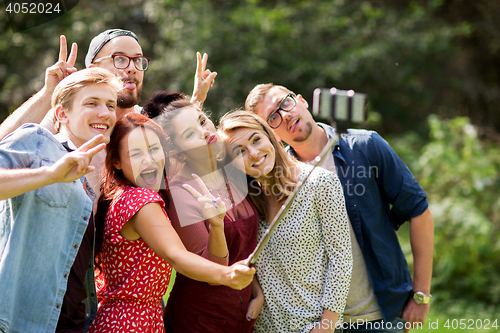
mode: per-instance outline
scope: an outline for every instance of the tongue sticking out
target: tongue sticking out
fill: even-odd
[[[143,180],[148,184],[154,184],[156,180],[157,175],[157,171],[153,171],[155,172],[149,172],[141,173],[140,175]]]
[[[136,88],[136,84],[133,82],[124,82],[124,88],[130,90],[134,90]]]

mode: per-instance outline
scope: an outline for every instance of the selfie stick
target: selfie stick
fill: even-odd
[[[295,198],[315,168],[320,165],[323,160],[324,160],[328,153],[330,153],[334,145],[337,140],[337,137],[334,137],[329,140],[327,144],[319,155],[314,159],[315,161],[313,167],[303,180],[298,182],[294,190],[281,207],[277,215],[275,216],[270,225],[267,229],[263,237],[255,249],[249,257],[248,264],[249,267],[253,267],[255,264],[257,258],[261,252],[268,242],[270,238],[282,219],[288,211]]]
[[[347,133],[347,126],[348,122],[361,123],[366,120],[366,105],[367,95],[362,93],[357,93],[352,90],[347,91],[334,88],[317,88],[314,92],[312,114],[321,118],[326,119],[335,124],[336,130],[335,136],[330,139],[320,154],[315,158],[315,162],[312,169],[303,180],[298,182],[296,187],[292,193],[281,207],[278,213],[272,221],[258,245],[249,257],[248,264],[250,268],[255,265],[256,259],[268,242],[271,236],[279,224],[279,222],[285,215],[301,188],[313,171],[325,158],[331,151],[338,137],[339,133]]]

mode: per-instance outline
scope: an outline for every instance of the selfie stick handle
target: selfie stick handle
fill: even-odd
[[[288,211],[289,208],[305,183],[316,167],[320,165],[323,160],[324,160],[328,153],[330,153],[334,145],[337,140],[337,137],[334,137],[329,140],[327,144],[324,148],[320,155],[316,156],[315,161],[313,167],[303,180],[298,182],[294,190],[281,207],[279,211],[270,224],[265,233],[263,237],[255,249],[249,257],[248,264],[249,267],[253,267],[255,265],[256,259],[268,242],[270,238],[282,219]]]
[[[267,229],[263,237],[249,258],[247,262],[250,267],[254,266],[256,259],[266,245],[278,225],[287,212],[293,201],[312,172],[325,158],[331,151],[335,143],[342,133],[347,133],[347,128],[350,123],[362,123],[366,118],[366,105],[367,95],[362,93],[355,93],[354,90],[345,91],[334,88],[316,88],[314,93],[312,113],[317,116],[329,119],[332,123],[331,125],[336,128],[335,136],[331,138],[319,156],[315,158],[315,162],[312,169],[303,181],[298,182],[293,192],[287,199]]]

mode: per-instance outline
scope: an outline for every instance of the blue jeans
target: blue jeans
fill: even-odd
[[[372,321],[346,322],[343,323],[343,333],[359,332],[368,333],[374,332],[379,333],[383,332],[392,333],[404,333],[405,324],[405,320],[399,317],[398,317],[392,322],[386,322],[381,319]],[[336,333],[340,332],[340,330],[335,330]]]

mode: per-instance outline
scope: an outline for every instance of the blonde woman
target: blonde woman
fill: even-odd
[[[321,168],[316,168],[311,174],[298,194],[289,210],[279,224],[266,247],[256,261],[257,275],[265,297],[264,305],[255,325],[255,332],[333,332],[344,308],[349,287],[352,268],[351,244],[342,188],[339,180],[335,174]],[[248,176],[250,195],[260,213],[259,238],[262,238],[267,227],[300,180],[304,180],[312,167],[297,161],[289,156],[268,124],[258,116],[248,111],[236,111],[225,115],[221,120],[219,130],[223,139],[233,145],[228,151],[232,157],[241,154],[243,158],[242,168]]]

